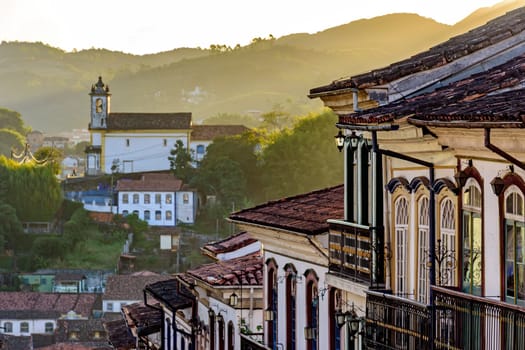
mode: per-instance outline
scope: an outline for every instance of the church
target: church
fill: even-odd
[[[110,107],[111,94],[108,85],[99,77],[97,83],[92,85],[90,94],[90,119],[89,128],[91,145],[86,148],[86,167],[85,174],[89,176],[114,173],[138,173],[170,170],[170,163],[168,158],[177,141],[181,140],[185,148],[190,150],[195,160],[199,161],[203,158],[206,148],[216,137],[238,135],[249,129],[241,125],[192,125],[192,112],[164,113],[145,113],[111,112]]]

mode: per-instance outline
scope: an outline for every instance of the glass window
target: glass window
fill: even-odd
[[[139,202],[139,194],[135,194],[137,193],[133,194],[133,204],[138,204]]]
[[[525,305],[525,219],[523,215],[523,195],[516,186],[512,186],[506,191],[505,206],[505,271],[506,301],[510,303]]]
[[[165,214],[166,220],[171,221],[172,219],[172,212],[168,210],[168,211],[165,212]]]
[[[29,331],[29,323],[27,322],[21,322],[20,325],[20,332],[23,333],[28,333]]]
[[[395,203],[395,237],[396,241],[395,244],[396,266],[396,285],[397,293],[400,294],[406,293],[407,287],[407,243],[408,221],[408,202],[406,198],[400,197]]]
[[[122,195],[122,201],[124,204],[128,204],[129,202],[129,195],[125,193],[125,194]]]
[[[167,145],[167,139],[163,139],[163,146],[166,147]]]
[[[130,145],[130,140],[128,139],[126,139],[126,147],[129,147]]]
[[[128,214],[128,210],[123,210],[122,214],[125,218]]]
[[[161,221],[161,212],[162,211],[159,210],[155,211],[155,220],[159,221],[160,219]]]
[[[134,210],[133,213],[135,215],[138,217],[139,215],[139,211],[138,210]]]
[[[172,202],[172,195],[170,194],[166,194],[165,199],[165,203],[167,204],[171,204]]]
[[[144,194],[144,204],[150,204],[150,194]]]
[[[418,261],[419,259],[418,268],[418,301],[425,304],[428,302],[429,290],[429,277],[427,265],[429,250],[429,197],[424,197],[420,199],[418,204],[419,208],[418,233]]]
[[[4,332],[7,333],[12,333],[13,331],[13,324],[10,322],[4,322],[3,326],[4,328]]]
[[[188,204],[189,202],[189,195],[188,193],[184,193],[183,196],[183,204]]]
[[[113,311],[113,303],[109,302],[108,304],[107,302],[107,310],[109,311]]]
[[[145,221],[149,221],[150,219],[150,212],[149,210],[145,210],[144,213],[144,219]]]
[[[196,149],[196,153],[199,155],[201,155],[205,153],[205,149],[204,145],[197,145]]]
[[[161,194],[157,193],[156,195],[155,193],[155,204],[160,204],[161,202]]]
[[[45,332],[48,333],[52,333],[54,329],[54,326],[52,322],[46,322],[45,325]]]
[[[456,274],[455,270],[456,262],[454,254],[456,253],[455,208],[453,200],[449,198],[445,198],[441,203],[441,215],[440,224],[441,242],[444,252],[450,252],[451,254],[447,256],[448,261],[443,261],[441,271],[438,272],[437,284],[440,285],[456,286]]]
[[[463,218],[462,237],[462,252],[463,256],[462,279],[462,290],[467,293],[475,295],[481,295],[482,269],[482,263],[483,259],[482,252],[482,232],[481,209],[481,192],[476,183],[471,179],[463,189],[463,203],[462,214]]]

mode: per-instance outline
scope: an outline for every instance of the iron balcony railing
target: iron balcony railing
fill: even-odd
[[[358,282],[370,285],[371,279],[372,244],[371,239],[371,231],[369,227],[352,223],[335,220],[329,220],[329,268],[330,272],[352,280]]]
[[[386,293],[374,291],[367,291],[366,304],[366,321],[365,331],[363,335],[366,349],[415,349],[419,350],[430,349],[431,340],[429,336],[431,331],[431,310],[430,306],[416,302],[412,300]]]
[[[525,349],[525,307],[506,303],[486,297],[480,297],[460,292],[452,288],[438,287],[432,287],[433,306],[418,303],[412,300],[389,294],[375,291],[367,291],[366,314],[366,326],[363,336],[366,349],[416,349],[420,350],[429,349],[441,350],[445,349],[454,350],[510,350]],[[434,317],[434,327],[431,328],[432,310],[436,311]],[[432,328],[436,331],[432,337]]]
[[[510,349],[525,349],[525,307],[515,305],[484,297],[479,297],[457,291],[449,288],[433,287],[433,291],[436,313],[435,318],[436,322],[435,349],[489,350]]]

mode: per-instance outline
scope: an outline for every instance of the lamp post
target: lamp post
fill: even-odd
[[[337,325],[341,328],[345,325],[345,349],[355,350],[355,342],[356,336],[362,334],[361,330],[360,332],[361,324],[365,318],[359,317],[356,312],[352,302],[352,309],[342,313],[342,310],[338,310],[335,315]]]

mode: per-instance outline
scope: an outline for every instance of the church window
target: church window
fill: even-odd
[[[128,139],[126,139],[126,147],[129,147],[130,145],[130,140]]]
[[[100,113],[102,112],[102,108],[103,104],[102,99],[98,98],[97,100],[96,98],[96,113]]]

